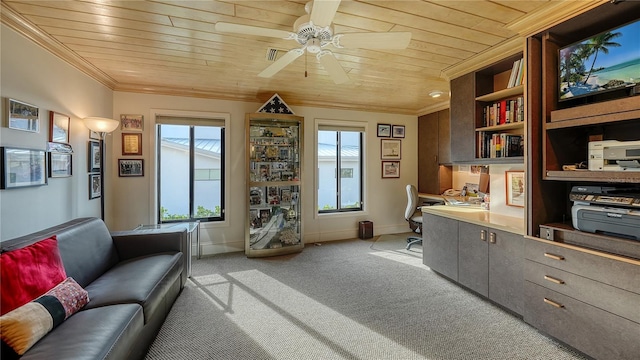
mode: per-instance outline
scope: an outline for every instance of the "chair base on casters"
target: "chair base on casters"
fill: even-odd
[[[406,247],[406,250],[410,250],[411,246],[415,244],[419,244],[422,245],[422,238],[416,237],[408,237],[407,240],[408,243]]]

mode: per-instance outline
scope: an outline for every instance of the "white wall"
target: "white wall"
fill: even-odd
[[[111,90],[95,81],[2,24],[0,28],[1,35],[0,74],[0,94],[3,99],[9,97],[38,106],[40,110],[40,133],[32,133],[7,128],[3,104],[3,118],[0,130],[0,145],[37,149],[46,149],[49,127],[49,111],[55,111],[70,116],[70,143],[74,149],[73,158],[72,177],[48,179],[47,186],[0,190],[0,239],[4,240],[33,232],[74,218],[88,216],[100,217],[100,199],[89,200],[88,190],[87,153],[88,130],[80,119],[89,116],[103,116],[108,117],[112,116],[113,95]]]
[[[304,132],[303,207],[303,225],[305,242],[329,241],[357,237],[358,220],[373,220],[375,235],[408,230],[403,214],[406,204],[405,185],[417,183],[417,117],[415,116],[291,106],[294,112],[305,118]],[[153,143],[152,118],[152,109],[229,113],[231,118],[230,125],[226,131],[226,138],[228,155],[227,170],[230,181],[226,184],[226,222],[219,224],[203,224],[201,228],[201,241],[204,254],[226,251],[240,250],[244,249],[244,230],[248,223],[247,216],[245,177],[245,114],[254,112],[263,104],[220,100],[114,92],[114,116],[121,114],[142,114],[146,117],[143,138],[143,157],[145,161],[145,176],[141,178],[118,178],[116,174],[110,174],[108,182],[117,189],[108,213],[111,230],[130,229],[141,223],[153,222],[152,206],[155,195],[153,191],[155,178],[154,170],[146,164],[153,164],[154,151],[149,145]],[[365,182],[365,212],[318,216],[314,210],[315,173],[314,164],[314,123],[316,118],[349,121],[363,121],[368,123],[368,131],[366,139],[365,170],[368,176]],[[380,140],[376,135],[376,123],[387,123],[406,126],[407,137],[402,140],[401,177],[397,179],[381,179]],[[120,156],[120,129],[113,133],[114,142],[110,156],[112,162]]]

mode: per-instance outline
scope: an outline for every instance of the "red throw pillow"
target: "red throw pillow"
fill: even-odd
[[[47,292],[61,282],[67,278],[62,262],[57,244],[56,235],[23,248],[0,254],[0,315],[3,315],[31,301]]]

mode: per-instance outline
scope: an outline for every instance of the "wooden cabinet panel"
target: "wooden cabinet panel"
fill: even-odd
[[[640,323],[640,295],[627,291],[577,275],[528,260],[525,263],[525,280],[539,285],[581,301],[618,315],[638,323]]]
[[[525,302],[524,320],[540,330],[597,359],[636,359],[640,353],[640,342],[637,337],[640,332],[640,324],[631,321],[528,281],[525,281],[525,290],[524,294]]]
[[[475,119],[475,73],[470,73],[451,80],[451,98],[450,121],[451,129],[450,133],[451,137],[451,162],[458,162],[473,161],[475,158]]]
[[[523,290],[524,278],[523,270],[524,250],[524,236],[494,229],[489,230],[495,234],[495,243],[491,242],[491,237],[489,240],[489,272],[488,270],[489,282],[488,297],[492,300],[513,311],[518,314],[522,314],[524,310]]]
[[[488,298],[489,280],[489,275],[488,271],[489,257],[488,241],[489,235],[488,230],[486,227],[464,222],[459,222],[458,269],[458,282],[462,285]]]
[[[438,155],[440,164],[451,164],[451,155],[450,126],[450,109],[446,109],[438,112]]]
[[[423,214],[423,263],[435,271],[455,281],[458,281],[458,221],[430,214]]]
[[[436,194],[440,194],[452,187],[452,175],[450,166],[440,165],[450,163],[449,118],[449,109],[421,116],[418,119],[418,191],[423,193]]]
[[[533,240],[525,242],[525,257],[530,260],[559,269],[617,287],[629,291],[640,294],[640,266],[628,262],[620,261],[607,257],[580,251],[556,245],[551,242]]]

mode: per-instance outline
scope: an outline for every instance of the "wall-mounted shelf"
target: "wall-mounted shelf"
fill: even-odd
[[[520,95],[524,94],[524,85],[519,85],[514,87],[504,89],[484,95],[476,97],[476,101],[490,102]]]

